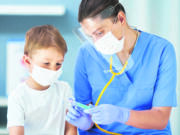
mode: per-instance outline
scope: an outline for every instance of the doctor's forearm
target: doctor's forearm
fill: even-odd
[[[128,121],[125,123],[128,125],[143,129],[156,129],[160,130],[164,129],[167,125],[170,115],[171,109],[171,107],[160,107],[160,109],[154,108],[150,110],[140,111],[136,111],[132,110],[130,113],[130,117]]]

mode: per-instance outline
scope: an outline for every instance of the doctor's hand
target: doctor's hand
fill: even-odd
[[[87,130],[91,128],[94,124],[92,120],[91,121],[91,116],[88,114],[84,113],[82,109],[81,109],[76,106],[72,105],[69,109],[69,110],[66,116],[66,120],[71,124],[82,130]]]
[[[98,106],[84,111],[86,112],[84,113],[87,113],[91,115],[93,122],[96,122],[94,123],[105,125],[110,124],[114,122],[126,123],[128,121],[130,114],[130,110],[128,109],[122,108],[118,106],[116,106],[109,104],[102,104]]]

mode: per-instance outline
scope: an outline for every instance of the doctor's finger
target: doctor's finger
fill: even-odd
[[[103,116],[99,113],[95,114],[94,114],[90,117],[95,120],[99,120],[103,119]]]
[[[95,107],[90,109],[84,110],[84,112],[92,115],[101,111],[99,107]]]
[[[103,124],[103,120],[99,118],[92,117],[92,121],[95,123],[99,124]]]
[[[68,112],[69,113],[77,117],[80,117],[81,116],[80,112],[79,112],[75,109],[74,108],[70,108]]]
[[[74,120],[78,119],[80,116],[73,115],[72,113],[68,112],[66,116],[68,118]]]

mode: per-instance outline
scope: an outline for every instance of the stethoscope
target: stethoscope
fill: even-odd
[[[103,95],[105,91],[112,82],[115,77],[116,76],[121,75],[124,71],[126,68],[128,64],[128,61],[126,61],[123,67],[120,72],[117,73],[113,71],[112,66],[112,55],[110,58],[110,72],[112,73],[112,77],[111,78],[102,90],[99,96],[98,97],[97,101],[96,102],[95,106],[98,106],[99,103],[101,98],[102,98],[102,94]],[[111,132],[106,130],[102,128],[96,123],[95,122],[96,127],[100,130],[108,134],[117,135],[122,135],[122,134]]]
[[[104,87],[99,95],[97,100],[95,104],[95,106],[98,106],[99,103],[101,98],[102,98],[102,96],[108,87],[112,82],[115,77],[116,76],[121,75],[125,70],[128,64],[128,60],[126,61],[123,67],[120,72],[117,73],[113,71],[112,64],[113,60],[111,55],[110,60],[110,71],[112,74],[112,76],[108,82]],[[108,131],[102,128],[96,123],[95,122],[95,126],[100,130],[103,132],[108,133],[106,134],[119,135],[123,135],[118,133]],[[139,35],[139,31],[138,33],[135,45],[136,45]]]

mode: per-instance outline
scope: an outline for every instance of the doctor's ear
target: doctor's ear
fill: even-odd
[[[124,19],[123,18],[123,17],[120,17],[119,19],[122,24]]]
[[[125,16],[124,12],[120,11],[117,16],[117,19],[121,22],[119,23],[124,24],[126,20],[126,16]]]

